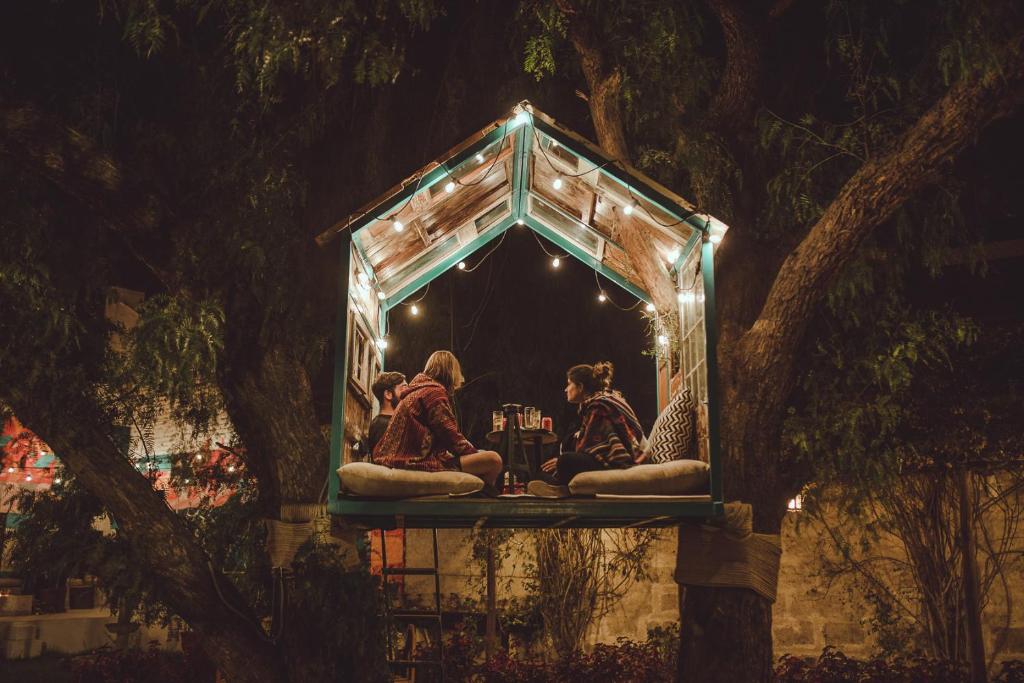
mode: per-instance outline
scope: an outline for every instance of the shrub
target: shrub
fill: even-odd
[[[917,655],[861,660],[852,659],[833,647],[826,647],[817,659],[783,655],[774,670],[779,683],[966,683],[970,680],[968,664],[961,662],[940,661]],[[1000,673],[992,679],[993,683],[1024,683],[1024,662],[1008,661],[1002,665]]]
[[[72,679],[77,683],[106,683],[113,680],[122,683],[188,683],[213,680],[213,671],[199,671],[181,653],[161,651],[154,641],[145,649],[131,649],[122,651],[104,648],[88,654],[75,657],[71,660]]]

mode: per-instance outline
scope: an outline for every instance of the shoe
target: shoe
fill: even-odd
[[[540,480],[533,480],[528,483],[527,489],[527,493],[536,497],[549,498],[565,498],[571,496],[570,491],[568,486],[562,485],[552,485]]]
[[[482,494],[482,497],[491,498],[497,498],[501,495],[501,491],[494,485],[485,483],[485,484],[479,493]]]

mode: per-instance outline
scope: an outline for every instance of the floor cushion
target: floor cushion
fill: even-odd
[[[709,465],[697,460],[674,460],[659,464],[644,464],[625,469],[584,472],[575,476],[569,484],[570,492],[575,495],[610,494],[615,495],[676,495],[705,494],[709,493]]]
[[[693,457],[695,425],[694,403],[690,389],[684,386],[673,398],[657,418],[652,429],[645,452],[647,463],[656,464]]]
[[[425,472],[391,468],[367,462],[357,462],[344,465],[338,471],[343,491],[360,496],[405,498],[418,496],[473,493],[483,488],[484,482],[476,476],[459,471]]]

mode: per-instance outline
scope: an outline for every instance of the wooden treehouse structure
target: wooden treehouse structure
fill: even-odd
[[[609,158],[602,150],[524,102],[352,215],[317,236],[320,245],[336,244],[340,258],[328,508],[345,521],[372,528],[545,527],[602,527],[669,526],[688,519],[713,517],[722,513],[723,493],[718,437],[718,397],[715,346],[714,247],[728,227],[633,168]],[[389,312],[421,288],[517,225],[529,228],[648,304],[652,302],[615,235],[614,224],[626,215],[646,228],[663,260],[658,266],[674,276],[678,292],[678,345],[666,346],[656,361],[659,409],[668,402],[670,377],[677,366],[706,424],[698,449],[709,466],[706,490],[683,496],[602,496],[551,500],[529,497],[488,499],[435,496],[400,499],[360,498],[342,494],[337,469],[352,460],[371,417],[373,400],[369,388],[375,376],[385,368]]]

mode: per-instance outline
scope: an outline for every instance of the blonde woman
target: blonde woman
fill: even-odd
[[[392,468],[433,472],[449,470],[459,470],[481,477],[489,487],[488,492],[494,493],[494,484],[502,469],[502,461],[497,452],[476,449],[460,431],[452,408],[451,397],[464,381],[459,361],[450,351],[439,350],[430,355],[422,372],[416,375],[406,388],[385,432],[372,453],[373,462]]]

